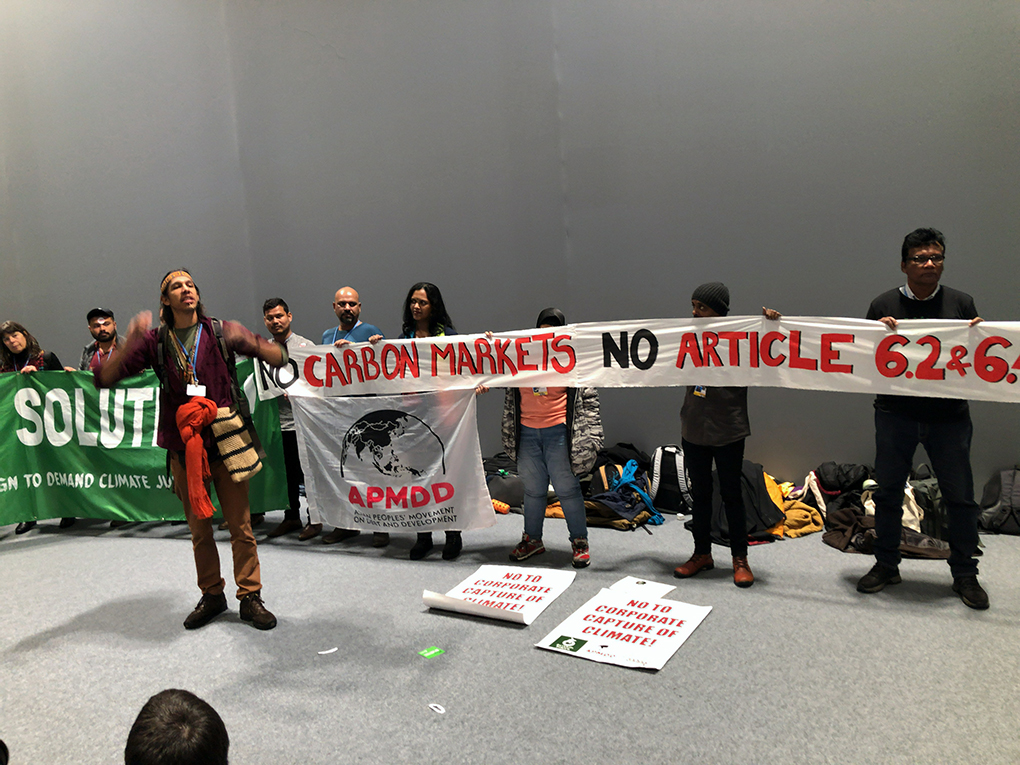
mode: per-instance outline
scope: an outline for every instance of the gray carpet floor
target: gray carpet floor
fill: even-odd
[[[10,746],[12,763],[117,763],[133,719],[148,696],[168,686],[189,689],[214,704],[228,726],[234,765],[265,763],[1018,763],[1020,595],[1016,537],[986,537],[982,576],[993,606],[983,613],[966,608],[953,593],[945,562],[907,561],[902,567],[904,582],[875,595],[859,595],[854,586],[871,559],[835,552],[818,535],[751,548],[756,585],[745,591],[732,586],[726,549],[716,548],[717,569],[681,583],[670,575],[691,550],[690,536],[675,519],[649,531],[591,530],[592,566],[528,628],[424,609],[421,590],[447,591],[483,563],[504,563],[523,526],[513,514],[486,531],[465,534],[465,552],[457,562],[441,561],[438,549],[422,563],[406,559],[412,536],[395,536],[388,549],[372,549],[370,533],[334,546],[288,538],[260,543],[265,601],[281,620],[277,629],[262,633],[239,621],[236,606],[204,629],[187,633],[180,624],[198,599],[187,528],[165,524],[139,524],[112,531],[104,521],[82,521],[66,532],[50,521],[17,538],[12,527],[0,528],[0,557],[5,607],[0,626],[0,737]],[[595,592],[628,574],[679,585],[668,597],[715,609],[660,672],[603,665],[532,647]],[[532,560],[537,567],[568,567],[570,554],[563,521],[549,520],[544,535],[550,551]],[[417,653],[432,645],[446,652],[428,660]],[[229,546],[222,531],[222,568],[228,573]],[[270,513],[259,537],[283,515]]]

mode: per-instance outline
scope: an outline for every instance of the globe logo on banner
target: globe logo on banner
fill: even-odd
[[[357,475],[370,466],[382,474],[399,479],[418,478],[439,472],[445,475],[445,446],[439,437],[425,421],[413,415],[397,410],[377,410],[362,416],[347,431],[341,444],[340,474],[345,477],[349,468]]]

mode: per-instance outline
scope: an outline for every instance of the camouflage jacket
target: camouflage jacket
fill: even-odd
[[[595,388],[567,388],[567,416],[568,446],[572,472],[578,476],[588,473],[593,467],[597,454],[603,448],[604,438],[598,392]],[[516,461],[520,437],[520,388],[506,388],[502,424],[502,443],[507,455]]]

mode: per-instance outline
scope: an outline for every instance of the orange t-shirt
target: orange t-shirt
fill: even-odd
[[[531,428],[546,428],[566,423],[567,387],[550,387],[548,388],[521,388],[521,424]]]

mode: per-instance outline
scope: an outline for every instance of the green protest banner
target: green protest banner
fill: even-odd
[[[156,426],[159,414],[158,381],[151,370],[112,389],[96,390],[90,372],[44,372],[0,375],[0,525],[68,516],[136,521],[183,520],[183,505],[171,491],[166,471],[166,451],[156,445]],[[250,482],[251,511],[258,513],[287,507],[286,477],[276,400],[258,401],[254,387],[254,364],[245,358],[237,363],[238,376],[251,405],[255,425],[267,454],[262,470]]]

